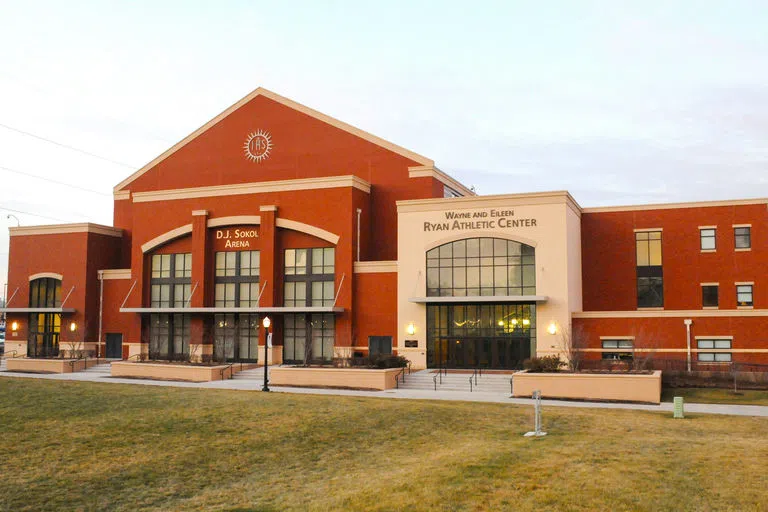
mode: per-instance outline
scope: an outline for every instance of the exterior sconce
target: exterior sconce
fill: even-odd
[[[415,326],[412,321],[411,323],[409,323],[406,329],[406,331],[409,336],[413,336],[415,333]]]
[[[11,330],[15,332],[16,331],[18,331],[19,325],[17,321],[13,321],[11,325]]]
[[[77,325],[75,322],[71,322],[69,328],[71,332],[75,332],[77,329]]]
[[[271,321],[269,317],[264,317],[262,324],[265,329],[269,329],[270,325],[271,325]]]
[[[557,326],[554,321],[550,323],[547,329],[547,332],[552,335],[555,335],[557,332]]]

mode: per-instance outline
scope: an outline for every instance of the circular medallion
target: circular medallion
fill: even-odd
[[[257,163],[267,158],[272,147],[271,137],[269,133],[260,129],[257,131],[249,134],[244,145],[244,151],[245,155],[249,160]]]

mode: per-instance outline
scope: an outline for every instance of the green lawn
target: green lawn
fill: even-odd
[[[635,411],[544,408],[543,419],[550,436],[537,440],[521,437],[532,425],[532,407],[491,404],[399,400],[103,384],[0,378],[0,510],[231,510],[495,510],[633,510],[768,510],[765,463],[768,459],[768,418],[693,415],[685,420],[674,420],[667,414]]]
[[[697,403],[727,404],[742,405],[759,405],[768,406],[768,391],[762,390],[740,390],[736,393],[731,389],[709,388],[664,388],[662,394],[662,401],[671,402],[675,396],[682,396],[686,402]]]

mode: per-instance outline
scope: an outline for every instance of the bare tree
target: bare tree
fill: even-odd
[[[569,371],[576,372],[580,370],[585,357],[584,349],[587,347],[588,337],[581,326],[577,326],[561,331],[560,336],[560,341],[561,349],[567,360],[567,364]]]

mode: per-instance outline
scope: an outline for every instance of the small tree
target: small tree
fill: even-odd
[[[566,364],[569,371],[576,372],[580,370],[585,357],[585,353],[583,349],[587,347],[588,337],[581,326],[577,326],[560,332],[560,339],[561,349],[567,359]]]

